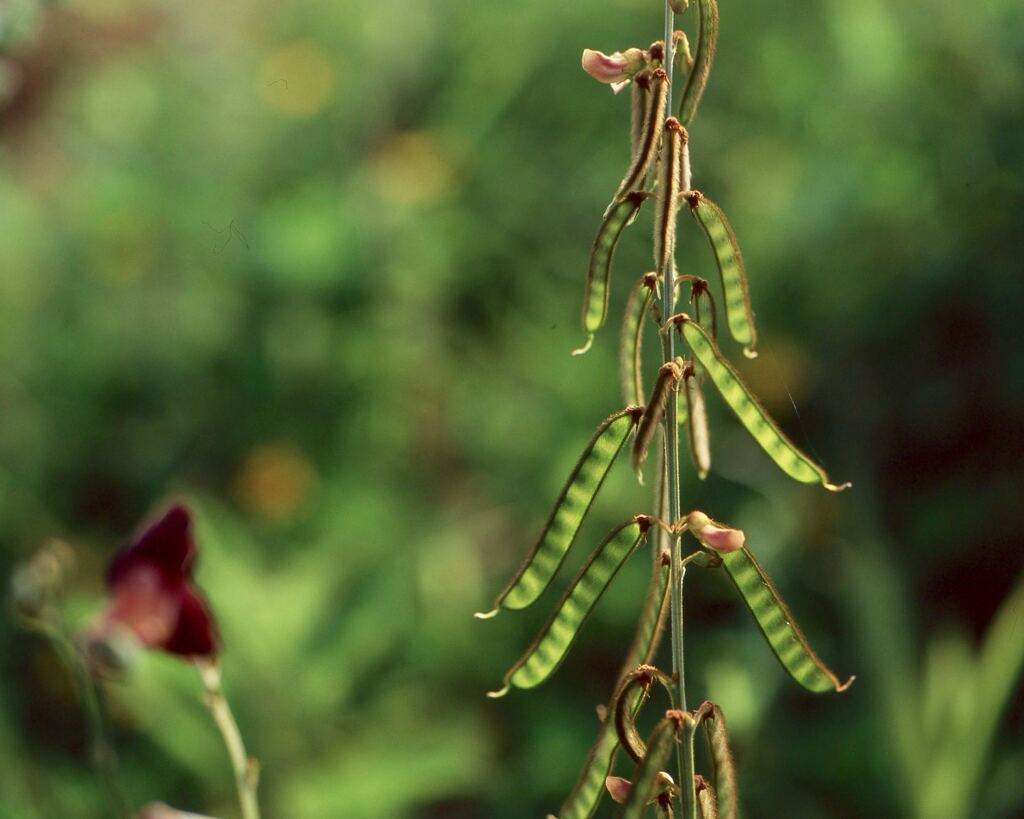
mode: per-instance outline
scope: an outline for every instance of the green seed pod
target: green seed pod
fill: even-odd
[[[559,819],[591,819],[603,795],[605,780],[611,771],[619,744],[614,720],[606,717],[573,789],[559,810]],[[670,605],[669,586],[671,556],[667,551],[655,556],[643,611],[623,667],[627,672],[639,665],[651,663],[659,648]],[[614,714],[614,694],[606,709],[606,714]],[[636,701],[630,704],[634,710],[639,707],[640,692],[636,692]]]
[[[675,71],[681,76],[686,76],[693,70],[694,60],[690,51],[688,38],[684,31],[676,30],[673,35],[674,53],[674,57],[673,62]]]
[[[697,375],[695,367],[691,363],[684,369],[682,374],[688,423],[688,437],[692,459],[700,479],[704,480],[709,472],[711,464],[710,441],[702,384],[703,380]]]
[[[658,156],[657,173],[658,180],[657,205],[654,222],[654,261],[660,277],[663,281],[671,277],[674,269],[672,262],[674,249],[679,200],[677,193],[680,189],[683,160],[683,148],[687,141],[687,133],[673,116],[665,120],[662,146]]]
[[[651,397],[638,424],[632,450],[632,466],[642,484],[642,468],[649,446],[664,415],[668,401],[675,389],[681,373],[679,365],[675,362],[666,362],[659,370],[659,374],[652,390]]]
[[[641,149],[645,125],[648,119],[648,110],[651,100],[651,71],[645,70],[638,73],[633,79],[631,94],[631,163],[635,161]]]
[[[497,614],[500,608],[515,610],[526,608],[544,592],[560,567],[611,467],[641,415],[640,408],[630,407],[607,418],[597,429],[570,475],[545,523],[541,536],[512,580],[498,596],[491,612],[475,614],[478,619],[487,619]]]
[[[585,621],[623,564],[646,538],[651,522],[649,517],[641,515],[612,531],[590,556],[559,602],[554,612],[533,643],[505,675],[503,688],[487,694],[492,698],[504,696],[511,686],[523,689],[533,688],[548,679],[562,662]]]
[[[698,37],[696,51],[693,57],[693,68],[689,73],[680,101],[678,118],[684,126],[689,126],[695,118],[698,106],[705,89],[714,55],[718,33],[718,12],[716,0],[698,0]]]
[[[852,676],[843,684],[813,651],[791,612],[767,574],[746,545],[737,550],[726,553],[718,553],[728,574],[779,661],[793,679],[808,690],[817,693],[845,691],[854,681]]]
[[[662,131],[668,87],[668,78],[664,69],[658,68],[651,73],[650,88],[650,103],[647,107],[647,114],[638,144],[638,149],[629,167],[616,192],[609,209],[626,194],[636,191],[640,187],[655,156]]]
[[[849,483],[838,485],[831,483],[825,470],[793,444],[754,396],[705,330],[683,313],[675,318],[680,325],[680,332],[724,399],[747,430],[784,473],[798,481],[805,483],[820,483],[829,491],[838,492],[850,487]]]
[[[636,729],[635,721],[638,711],[634,704],[636,699],[635,694],[641,692],[640,702],[645,701],[650,693],[650,689],[655,681],[659,682],[668,694],[671,708],[673,704],[672,678],[652,665],[645,664],[638,667],[625,678],[613,700],[612,716],[620,744],[638,764],[646,753],[646,745]]]
[[[654,729],[646,742],[647,752],[632,778],[633,786],[621,815],[625,819],[642,819],[648,803],[656,786],[658,775],[665,766],[675,745],[675,740],[679,732],[684,716],[683,712],[670,710]]]
[[[702,723],[707,741],[708,756],[711,761],[718,815],[723,819],[738,819],[739,811],[738,789],[735,766],[733,761],[726,722],[720,706],[712,705],[712,713],[706,716]]]
[[[697,323],[704,327],[711,327],[711,336],[717,343],[717,310],[713,295],[707,281],[699,277],[694,277],[691,283],[690,303],[693,307]]]
[[[616,247],[623,231],[635,218],[646,196],[638,191],[626,195],[612,204],[606,212],[593,243],[589,259],[584,295],[583,324],[587,337],[583,346],[574,351],[572,355],[580,355],[586,352],[592,344],[594,334],[602,327],[607,316],[612,268]]]
[[[646,317],[654,298],[657,286],[657,276],[654,272],[646,274],[637,281],[630,293],[626,306],[624,319],[620,336],[620,377],[624,399],[628,405],[641,405],[644,396],[642,366],[642,352],[643,330]]]
[[[726,318],[732,337],[743,346],[746,357],[756,357],[754,350],[757,338],[743,258],[731,226],[719,207],[699,191],[690,191],[686,196],[691,213],[702,229],[710,245],[721,278],[725,301]]]
[[[719,819],[718,803],[714,789],[703,777],[698,775],[696,778],[696,791],[701,817],[701,819]]]

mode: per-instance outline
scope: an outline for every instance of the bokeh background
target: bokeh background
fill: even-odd
[[[0,577],[56,535],[78,555],[67,615],[81,627],[101,608],[103,564],[143,517],[176,496],[196,508],[202,554],[198,575],[221,621],[225,683],[252,751],[262,760],[265,814],[272,819],[541,816],[558,809],[593,739],[646,584],[643,560],[631,565],[604,600],[558,675],[538,691],[485,700],[557,599],[553,591],[532,612],[474,622],[525,554],[578,451],[601,419],[619,407],[615,317],[587,356],[573,360],[586,254],[600,215],[628,159],[628,94],[617,98],[579,71],[580,49],[644,46],[661,34],[656,0],[482,2],[478,0],[234,0],[182,3],[159,0],[0,0]],[[1019,320],[1024,304],[1024,6],[1017,0],[723,2],[718,58],[691,140],[695,183],[723,206],[741,239],[763,342],[760,359],[739,366],[787,430],[853,490],[838,496],[788,482],[711,398],[715,470],[703,485],[687,474],[683,501],[742,527],[824,658],[859,681],[843,696],[811,697],[788,682],[721,575],[695,569],[686,580],[689,696],[718,700],[730,718],[747,817],[885,817],[1002,819],[1024,812],[1024,702],[1020,694],[1024,371]],[[91,819],[105,814],[73,688],[51,647],[4,616],[0,623],[0,812],[3,819]],[[122,773],[131,796],[223,817],[237,816],[227,757],[202,707],[192,668],[155,654],[110,689]],[[598,501],[561,582],[607,528],[651,505],[622,463]],[[612,316],[619,315],[629,281],[648,268],[648,213],[620,246]],[[713,273],[705,243],[684,219],[679,255],[683,272]]]

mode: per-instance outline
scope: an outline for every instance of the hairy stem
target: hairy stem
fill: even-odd
[[[682,561],[680,536],[676,534],[672,540],[670,618],[673,670],[676,675],[678,690],[677,708],[687,710],[684,647],[683,587],[685,569]],[[670,395],[665,415],[666,435],[666,456],[665,461],[669,491],[669,519],[673,525],[681,515],[681,503],[679,485],[679,448],[677,418],[677,394],[674,390]],[[663,357],[665,362],[675,361],[674,334],[666,324],[675,311],[675,249],[674,245],[668,249],[666,269],[658,271],[661,278],[663,333]],[[697,819],[696,795],[694,789],[692,746],[687,736],[677,749],[678,783],[681,794],[683,819]],[[664,0],[664,57],[663,66],[669,79],[665,111],[672,112],[672,84],[674,61],[674,14],[669,2]]]
[[[205,702],[225,742],[233,770],[243,819],[261,819],[257,796],[258,770],[258,763],[248,755],[239,729],[223,691],[219,666],[213,661],[197,660],[196,665],[206,693]]]

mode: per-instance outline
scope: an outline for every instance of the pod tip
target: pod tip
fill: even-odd
[[[477,612],[473,615],[475,619],[482,620],[487,620],[492,618],[496,616],[499,612],[499,608],[496,607],[491,610],[486,612]]]
[[[744,346],[743,353],[746,358],[750,359],[754,359],[758,357],[758,352],[751,347]]]
[[[504,696],[508,693],[510,685],[506,684],[499,690],[487,692],[486,696],[489,698],[494,699],[500,698]]]
[[[589,333],[584,344],[584,345],[572,351],[571,356],[579,356],[584,354],[591,348],[595,334]]]
[[[705,480],[708,474],[708,470],[704,469],[706,470],[698,470],[697,475],[698,473],[698,477],[701,481]]]
[[[842,484],[837,484],[825,483],[824,488],[831,492],[837,493],[842,492],[852,487],[852,483],[848,481]]]
[[[853,684],[856,679],[856,675],[851,675],[848,680],[837,687],[837,692],[841,693],[845,691]]]

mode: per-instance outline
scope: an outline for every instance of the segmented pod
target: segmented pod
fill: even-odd
[[[602,327],[607,316],[611,275],[615,251],[623,230],[636,216],[646,196],[638,191],[628,194],[612,203],[605,215],[593,243],[589,259],[584,295],[583,324],[587,337],[583,346],[572,353],[579,356],[586,352],[592,344],[594,334]]]
[[[698,775],[696,778],[696,791],[701,817],[701,819],[719,819],[718,804],[714,788],[702,777]]]
[[[739,809],[737,778],[729,741],[727,726],[722,710],[718,705],[712,705],[712,713],[705,716],[702,722],[708,747],[708,756],[711,761],[718,815],[723,819],[738,819]]]
[[[793,444],[767,412],[753,396],[738,374],[703,328],[684,314],[680,314],[677,319],[681,326],[680,331],[698,361],[702,364],[721,395],[747,430],[784,473],[798,481],[805,483],[821,483],[828,491],[838,492],[850,487],[849,483],[838,485],[831,483],[825,470]]]
[[[546,589],[560,567],[608,473],[632,430],[641,416],[641,409],[629,407],[607,418],[597,429],[570,475],[546,521],[540,537],[518,571],[498,597],[491,612],[475,614],[478,619],[487,619],[495,615],[502,608],[513,610],[523,609],[535,601]]]
[[[729,576],[736,587],[779,661],[793,679],[808,690],[817,693],[846,690],[853,681],[852,676],[843,684],[813,651],[786,604],[766,573],[747,546],[727,553],[718,553]]]
[[[620,744],[638,764],[646,753],[646,746],[635,725],[637,710],[634,705],[637,699],[634,695],[642,691],[641,702],[649,696],[651,687],[655,681],[660,683],[669,696],[670,707],[674,707],[671,677],[653,666],[644,663],[626,676],[614,698],[614,705],[611,712]]]
[[[678,118],[684,126],[690,125],[694,119],[705,88],[713,59],[718,35],[718,12],[716,0],[698,0],[698,37],[696,51],[693,57],[693,67],[688,76],[680,101]]]
[[[641,469],[651,441],[665,412],[667,403],[676,386],[680,376],[680,366],[674,361],[663,364],[659,371],[658,377],[652,389],[651,397],[638,424],[632,450],[632,466],[642,484],[642,474]]]
[[[561,599],[554,612],[533,643],[505,675],[503,688],[487,695],[493,698],[504,696],[512,685],[522,689],[533,688],[546,680],[560,665],[589,614],[626,560],[645,539],[652,521],[649,517],[641,515],[612,531],[591,555]]]
[[[665,114],[668,86],[667,73],[661,68],[657,68],[651,73],[650,86],[650,102],[646,109],[646,117],[634,157],[614,196],[609,211],[620,198],[640,187],[655,156],[661,135]]]
[[[683,380],[686,410],[688,421],[688,437],[692,459],[700,480],[705,479],[710,469],[711,462],[710,441],[706,410],[702,386],[702,380],[698,375],[694,366],[691,362],[683,371],[682,376]]]
[[[711,337],[717,341],[717,312],[715,300],[707,281],[699,277],[694,277],[691,283],[691,291],[689,303],[693,306],[696,320],[702,327],[711,327]],[[706,319],[710,318],[710,322]]]
[[[624,319],[620,336],[620,352],[619,359],[621,383],[624,399],[628,404],[641,405],[645,394],[643,390],[642,355],[643,327],[657,288],[657,275],[652,272],[641,277],[631,290],[626,306]]]
[[[591,819],[604,793],[604,783],[611,771],[619,745],[614,720],[608,717],[614,713],[614,695],[606,708],[606,716],[575,785],[559,810],[559,819]],[[616,687],[616,693],[626,673],[639,665],[651,663],[659,648],[669,608],[670,553],[666,551],[656,556],[642,614],[620,675],[620,682]],[[639,706],[640,693],[631,705],[634,710]]]
[[[673,268],[672,261],[679,204],[679,195],[683,158],[683,148],[687,141],[687,134],[675,117],[669,117],[665,122],[661,149],[658,155],[657,174],[658,179],[657,206],[654,222],[654,261],[660,277],[665,282],[672,274]]]
[[[648,117],[648,106],[651,100],[650,89],[650,72],[645,70],[638,73],[633,79],[631,94],[631,162],[635,161],[641,148],[645,124]]]
[[[726,319],[732,337],[744,347],[744,353],[749,357],[756,357],[754,350],[757,338],[743,258],[731,226],[719,207],[699,191],[689,191],[686,196],[690,212],[702,229],[711,247],[721,279],[724,294]]]
[[[623,809],[621,816],[625,819],[641,819],[645,811],[659,774],[665,766],[675,745],[675,740],[684,713],[677,711],[668,711],[663,719],[659,721],[647,741],[647,752],[632,778],[633,787]]]

